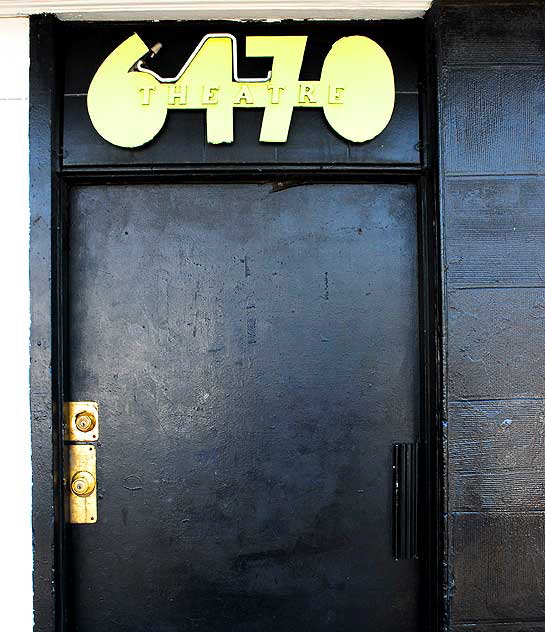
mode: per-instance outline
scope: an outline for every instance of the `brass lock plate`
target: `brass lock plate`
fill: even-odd
[[[67,522],[74,524],[82,524],[95,523],[97,519],[97,494],[96,471],[96,447],[89,445],[70,445],[65,447],[67,452],[66,458],[68,465],[65,478],[67,505],[65,509]]]
[[[65,441],[91,442],[97,441],[99,434],[99,423],[98,402],[82,401],[78,402],[64,402]]]

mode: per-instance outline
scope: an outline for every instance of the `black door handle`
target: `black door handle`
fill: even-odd
[[[401,443],[393,445],[393,555],[396,560],[417,558],[418,553],[417,549],[418,509],[418,443]]]

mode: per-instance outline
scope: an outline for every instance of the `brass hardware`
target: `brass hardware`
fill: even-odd
[[[93,442],[98,439],[99,433],[98,404],[95,402],[81,401],[83,402],[66,402],[64,405],[65,439],[69,441]]]
[[[76,496],[83,497],[87,497],[94,491],[96,483],[94,476],[90,472],[84,471],[74,473],[71,482],[71,490]]]
[[[85,433],[90,432],[96,425],[96,418],[92,413],[88,413],[84,412],[77,415],[75,419],[75,425],[78,430]]]
[[[67,501],[66,514],[68,522],[75,524],[95,523],[97,519],[96,461],[96,447],[88,445],[66,445],[67,461],[68,465],[66,479],[67,491],[66,495]]]
[[[65,440],[67,444],[65,452],[66,518],[68,522],[76,524],[93,523],[97,521],[96,461],[96,448],[88,443],[97,441],[99,434],[99,425],[98,406],[97,402],[82,401],[80,402],[65,402],[64,408]],[[84,445],[74,445],[69,442],[85,442]]]

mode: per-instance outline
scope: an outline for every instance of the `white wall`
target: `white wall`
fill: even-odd
[[[0,18],[0,284],[1,292],[0,315],[0,559],[0,629],[12,632],[31,632],[33,623],[32,596],[31,468],[29,394],[29,302],[28,261],[29,239],[28,166],[28,81],[29,47],[28,18]]]

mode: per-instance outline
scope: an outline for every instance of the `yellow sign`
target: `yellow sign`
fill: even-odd
[[[324,60],[320,81],[300,81],[299,76],[307,40],[307,36],[246,36],[246,54],[250,57],[272,57],[272,67],[266,78],[242,78],[238,76],[237,43],[231,33],[206,34],[175,77],[161,77],[146,66],[144,58],[155,53],[160,45],[150,50],[137,34],[130,36],[109,55],[99,68],[90,85],[87,99],[89,115],[96,130],[104,139],[117,146],[135,148],[152,140],[162,129],[169,109],[183,110],[206,109],[207,140],[211,143],[230,143],[234,141],[233,108],[262,108],[264,112],[259,140],[263,142],[283,142],[287,140],[293,108],[322,108],[329,124],[339,135],[353,142],[369,141],[385,129],[392,115],[395,98],[394,76],[390,61],[384,50],[374,41],[364,36],[349,36],[336,41]]]

